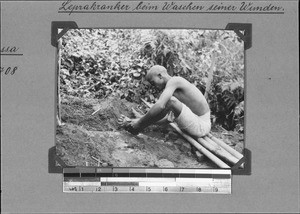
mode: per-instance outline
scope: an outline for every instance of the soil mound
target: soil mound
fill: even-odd
[[[105,99],[101,99],[97,100],[93,99],[82,99],[75,97],[66,97],[62,102],[61,108],[62,122],[66,123],[70,123],[85,127],[89,130],[100,131],[115,131],[120,129],[117,120],[121,114],[131,117],[134,117],[130,109],[136,105],[125,100],[114,97],[110,97]]]
[[[111,167],[133,167],[192,168],[215,168],[216,166],[209,160],[193,153],[190,144],[183,139],[169,127],[153,126],[149,127],[137,136],[133,135],[118,126],[117,119],[123,114],[129,117],[133,117],[131,110],[132,107],[136,107],[136,104],[114,97],[99,100],[91,99],[81,99],[74,97],[64,97],[61,103],[61,117],[64,125],[57,127],[56,140],[56,146],[57,154],[64,162],[67,166],[88,166]]]

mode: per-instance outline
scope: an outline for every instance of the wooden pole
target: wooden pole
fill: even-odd
[[[149,108],[150,108],[155,104],[152,104],[148,102],[142,98],[141,97],[142,102]]]
[[[207,157],[217,165],[221,168],[230,168],[229,166],[217,157],[204,147],[200,144],[194,139],[188,135],[182,132],[178,126],[174,123],[170,123],[171,127],[172,127],[183,137],[197,149],[203,154]],[[148,102],[141,98],[144,104],[150,108],[154,104],[148,103]]]
[[[239,152],[235,150],[224,142],[217,138],[213,136],[213,135],[209,133],[208,136],[210,138],[216,143],[222,147],[238,159],[241,160],[239,159],[243,158],[243,155],[239,153]]]
[[[181,135],[189,142],[201,152],[205,155],[216,164],[220,167],[223,168],[230,168],[230,167],[213,154],[209,151],[211,151],[217,155],[218,155],[231,163],[235,164],[238,160],[215,143],[208,142],[202,138],[198,138],[198,142],[194,139],[188,135],[182,132],[178,126],[174,123],[170,123],[171,126]],[[141,99],[145,105],[146,104],[149,108],[154,104],[149,103],[143,99],[141,97]]]
[[[198,142],[202,144],[202,145],[221,158],[229,162],[234,165],[235,164],[238,162],[238,159],[236,158],[220,146],[213,141],[207,137],[200,137],[202,138],[198,138]]]
[[[197,149],[203,154],[206,156],[217,165],[221,168],[230,168],[229,166],[217,157],[204,147],[200,144],[194,139],[188,135],[182,132],[179,127],[175,124],[174,123],[170,123],[171,126],[182,136]]]

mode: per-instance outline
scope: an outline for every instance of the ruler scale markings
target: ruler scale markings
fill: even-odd
[[[175,178],[179,176],[179,174],[180,174],[178,169],[162,169],[162,177],[169,178]]]
[[[231,175],[220,174],[216,174],[211,176],[214,178],[219,179],[227,179],[231,177]]]
[[[147,177],[149,177],[162,178],[163,176],[163,174],[161,173],[153,173],[150,175],[147,174]]]
[[[136,182],[134,181],[143,182],[148,182],[146,181],[155,182],[175,182],[176,180],[176,178],[159,178],[161,179],[154,178],[138,177],[123,178],[119,177],[109,177],[105,179],[105,181],[110,182],[120,182],[124,181],[129,182]]]
[[[97,168],[96,171],[96,176],[99,177],[113,177],[113,173],[112,168]]]
[[[199,182],[200,180],[204,182],[211,182],[214,180],[211,178],[188,178],[178,177],[180,178],[176,178],[176,182]]]
[[[130,177],[130,173],[129,172],[125,173],[121,172],[122,173],[115,173],[114,171],[113,176],[114,177]]]
[[[163,174],[162,176],[166,178],[175,178],[179,177],[179,173],[169,173],[167,174]]]
[[[130,177],[147,177],[145,173],[130,173]]]
[[[146,188],[146,192],[150,192],[148,193],[152,192],[157,193],[158,192],[162,192],[162,188],[158,186],[146,186],[145,190]]]
[[[230,194],[231,192],[232,191],[228,188],[212,186],[187,187],[169,186],[145,186],[143,187],[139,186],[135,187],[119,186],[114,186],[98,187],[98,189],[93,186],[86,186],[82,187],[78,186],[73,186],[75,187],[64,187],[64,192],[79,192],[83,193],[90,192],[127,192],[125,193],[132,192],[177,192],[204,193],[211,193]],[[99,188],[103,188],[101,189],[99,191]]]
[[[96,175],[96,169],[94,168],[81,168],[79,169],[81,177],[95,177]]]
[[[131,177],[147,177],[147,174],[145,169],[133,168],[134,169],[129,169],[130,178]]]
[[[128,193],[136,192],[147,193],[153,192],[158,193],[175,193],[179,192],[186,193],[210,193],[231,194],[231,170],[197,169],[150,169],[134,168],[130,169],[124,168],[65,168],[63,172],[64,177],[63,188],[63,192],[88,193],[92,192],[97,193],[113,192]]]
[[[136,187],[132,188],[134,189],[130,189],[130,192],[133,192],[131,193],[136,192],[145,192],[146,190],[146,188],[142,186],[138,186]]]
[[[101,184],[101,182],[64,182],[64,185],[73,186],[100,186]]]
[[[183,173],[178,175],[180,176],[178,177],[183,178],[195,178],[195,174],[189,174],[191,173],[187,174],[189,173]]]
[[[80,173],[64,173],[64,177],[80,177]]]
[[[176,183],[177,182],[171,182],[173,183],[169,182],[139,182],[139,186],[177,186]]]
[[[100,178],[96,178],[95,176],[95,178],[85,177],[70,177],[72,178],[66,177],[68,178],[64,178],[64,182],[96,182],[100,181]]]
[[[123,182],[113,182],[107,181],[106,184],[108,186],[139,186],[139,182],[125,182],[127,181]]]
[[[114,177],[130,177],[130,174],[129,169],[123,168],[113,168],[113,173]]]
[[[81,173],[81,177],[96,177],[96,174],[94,173]]]

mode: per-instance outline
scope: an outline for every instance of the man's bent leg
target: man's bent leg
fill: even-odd
[[[170,115],[171,111],[174,119],[180,115],[183,106],[181,102],[176,98],[175,97],[171,97],[169,101],[168,101],[164,110],[162,113],[164,116],[164,117],[156,122],[154,123],[160,125],[161,125],[169,123],[173,120],[172,119],[170,120]],[[171,117],[172,118],[172,115]]]
[[[182,110],[183,106],[183,104],[175,97],[173,95],[167,103],[166,106],[166,110],[167,112],[171,111],[175,114],[174,115],[176,119],[180,114]]]

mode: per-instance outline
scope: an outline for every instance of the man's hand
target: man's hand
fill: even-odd
[[[118,123],[128,131],[133,134],[136,135],[140,132],[139,124],[139,120],[138,118],[136,119],[131,119],[125,116],[126,115],[121,115],[119,119],[118,118]]]

